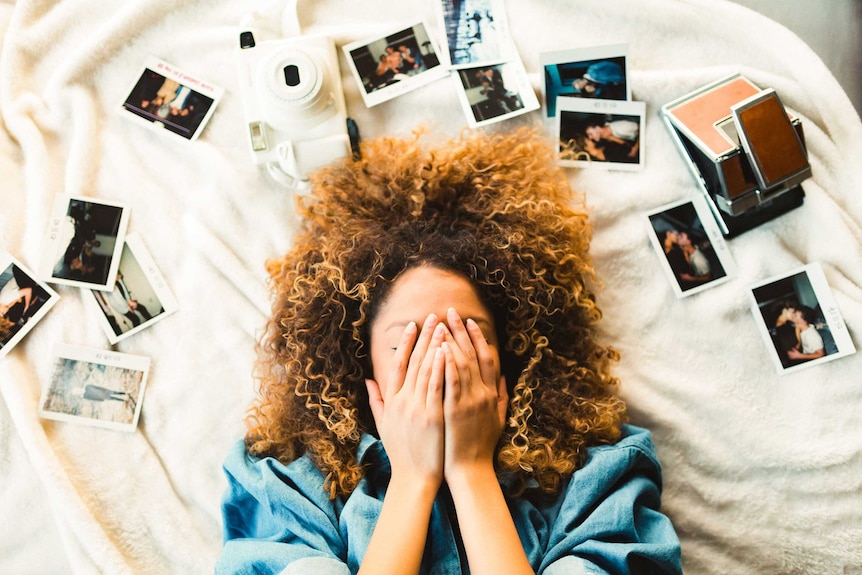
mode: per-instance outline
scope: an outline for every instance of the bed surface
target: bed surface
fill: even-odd
[[[536,94],[541,86],[539,51],[627,42],[633,100],[646,102],[643,170],[569,169],[572,186],[586,194],[594,227],[592,254],[601,280],[602,336],[622,353],[616,370],[633,422],[651,429],[664,470],[663,507],[680,535],[687,574],[862,573],[862,353],[790,373],[776,371],[749,304],[750,285],[818,261],[853,341],[862,331],[862,123],[840,86],[813,52],[787,29],[747,9],[719,0],[546,1],[505,3],[511,34]],[[49,211],[55,197],[70,194],[125,202],[130,212],[128,230],[141,236],[179,305],[177,313],[115,345],[115,350],[152,359],[138,427],[132,433],[43,419],[38,412],[42,386],[50,379],[58,342],[109,350],[110,344],[78,287],[52,284],[61,298],[40,323],[0,363],[0,573],[208,573],[221,550],[219,502],[225,484],[219,467],[231,444],[244,433],[242,417],[253,396],[253,342],[269,311],[263,261],[287,249],[295,222],[292,197],[249,160],[235,60],[239,23],[252,3],[78,0],[59,3],[22,0],[0,3],[0,206],[0,246],[32,269],[38,266],[46,245]],[[785,105],[803,122],[813,176],[804,183],[805,205],[727,242],[738,271],[729,281],[682,299],[674,294],[648,238],[645,213],[700,193],[657,114],[662,105],[705,84],[737,72],[779,93]],[[149,56],[169,62],[225,90],[200,138],[190,143],[134,124],[119,114],[120,105]],[[339,53],[347,110],[365,137],[408,134],[420,123],[445,136],[456,136],[467,122],[449,77],[369,109]],[[361,10],[341,1],[299,2],[298,20],[305,33],[330,33],[339,47],[423,19],[435,35],[440,29],[433,1],[364,2]],[[489,128],[537,122],[538,111]]]

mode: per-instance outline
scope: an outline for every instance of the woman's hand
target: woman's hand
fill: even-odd
[[[445,393],[443,402],[445,433],[444,475],[453,499],[471,573],[475,575],[495,575],[502,573],[513,575],[532,575],[534,571],[527,558],[494,470],[494,453],[504,426],[508,401],[505,378],[500,374],[499,356],[489,344],[479,326],[471,318],[464,323],[453,308],[446,315],[451,334],[442,345],[445,356]]]
[[[445,391],[443,403],[445,434],[444,474],[448,482],[457,474],[470,473],[478,467],[493,470],[494,453],[504,426],[508,399],[504,377],[501,376],[498,355],[494,353],[479,326],[471,318],[464,323],[457,312],[450,308],[447,317],[450,332],[441,346],[445,356]]]
[[[447,331],[436,315],[430,314],[417,338],[417,325],[412,322],[408,324],[395,351],[384,389],[373,379],[366,380],[371,410],[392,467],[393,479],[416,481],[436,491],[443,479],[444,436],[443,391],[445,360],[441,347]]]

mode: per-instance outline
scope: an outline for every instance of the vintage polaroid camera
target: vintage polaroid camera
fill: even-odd
[[[307,188],[307,177],[309,173],[335,160],[349,155],[357,143],[358,133],[354,122],[347,118],[336,49],[332,39],[325,36],[297,36],[292,38],[263,40],[256,31],[245,29],[240,32],[239,70],[241,91],[251,153],[254,163],[265,166],[277,182],[301,192]]]
[[[773,89],[762,90],[742,75],[736,74],[705,86],[663,106],[660,115],[705,197],[724,236],[730,237],[750,229],[801,205],[805,198],[800,183],[811,175],[801,122],[787,112]]]

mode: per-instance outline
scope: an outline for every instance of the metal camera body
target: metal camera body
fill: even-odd
[[[259,40],[255,32],[246,30],[240,34],[239,68],[241,93],[247,125],[247,137],[252,158],[256,164],[265,166],[275,179],[286,186],[300,187],[310,172],[350,153],[350,139],[348,134],[346,109],[334,41],[326,36],[300,36],[284,39]]]

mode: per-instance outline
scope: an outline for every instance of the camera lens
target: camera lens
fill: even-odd
[[[284,67],[283,72],[286,86],[294,87],[300,84],[301,79],[300,78],[299,69],[297,65],[291,64]]]

